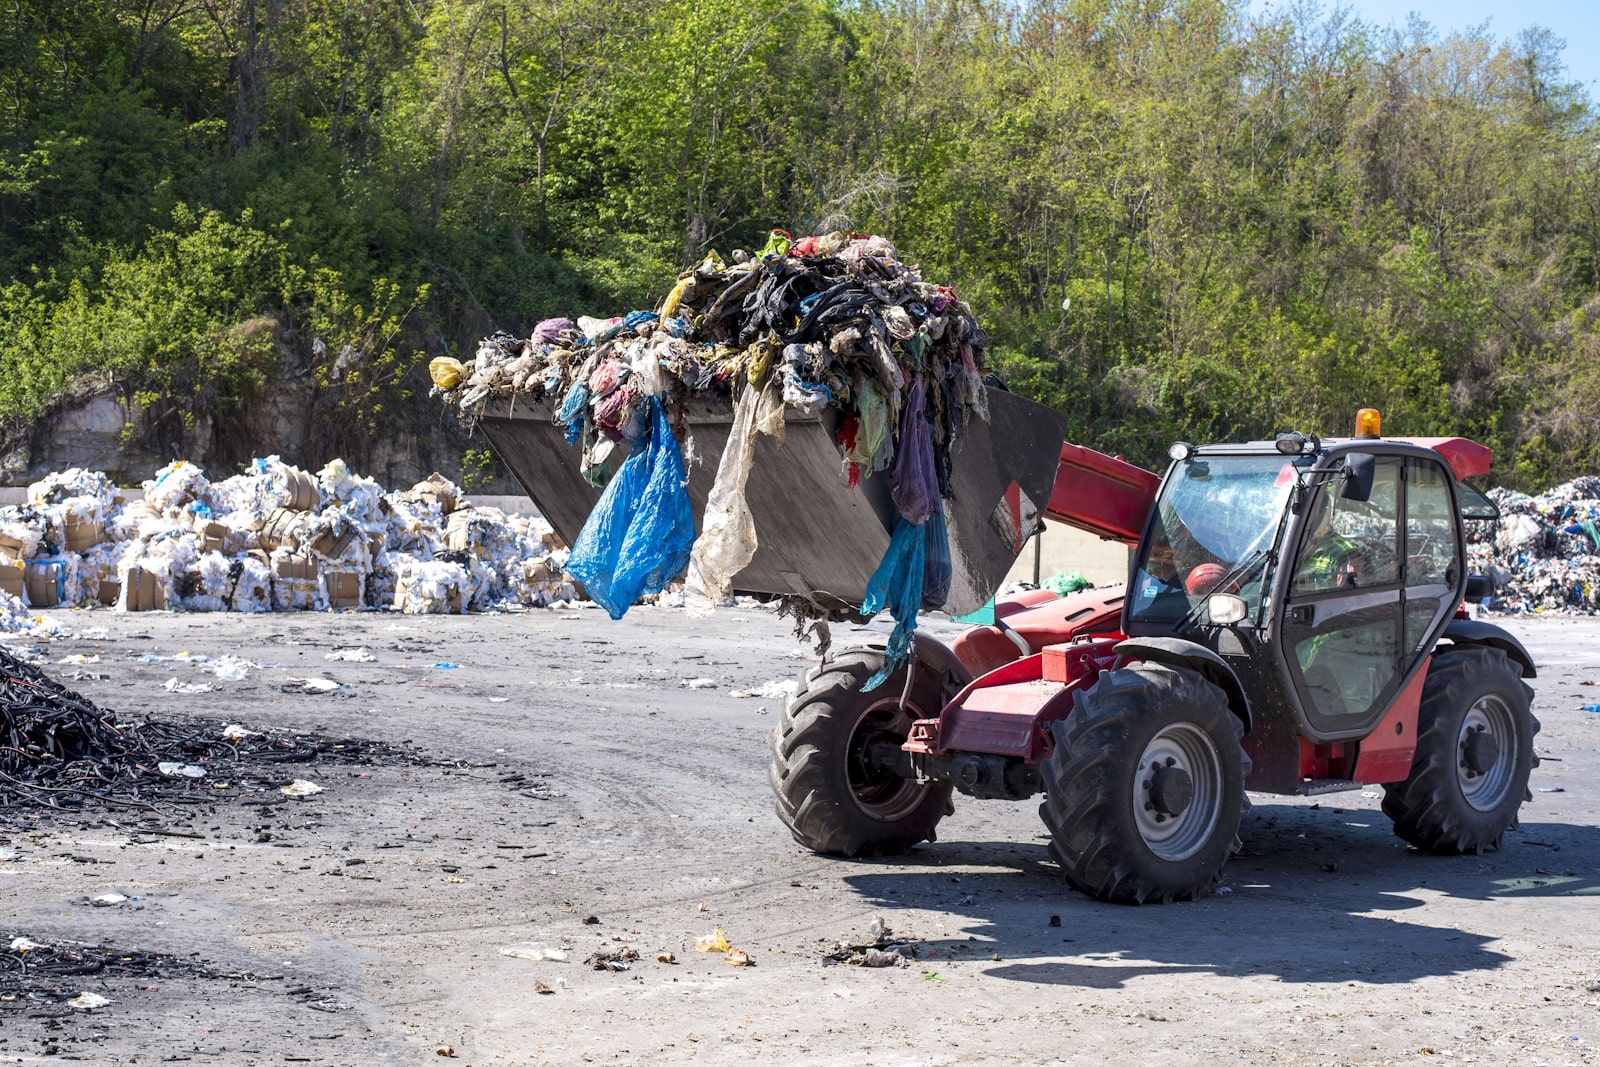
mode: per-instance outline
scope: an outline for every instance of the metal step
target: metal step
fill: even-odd
[[[1303,781],[1300,785],[1298,791],[1301,795],[1310,796],[1316,796],[1331,793],[1355,790],[1362,788],[1363,783],[1345,779],[1320,779],[1316,780]]]

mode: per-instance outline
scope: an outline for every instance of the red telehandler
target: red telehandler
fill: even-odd
[[[1382,784],[1385,810],[1401,838],[1430,853],[1474,853],[1498,845],[1528,794],[1537,721],[1530,712],[1533,660],[1505,630],[1467,617],[1462,604],[1487,593],[1486,579],[1468,574],[1464,521],[1498,517],[1492,502],[1463,479],[1488,475],[1490,450],[1468,440],[1382,438],[1377,412],[1364,408],[1349,439],[1290,432],[1252,443],[1173,446],[1165,477],[1062,440],[1065,420],[1051,410],[993,388],[989,423],[973,422],[957,453],[947,520],[954,562],[950,611],[966,613],[990,599],[1041,515],[1135,546],[1127,586],[1055,598],[1044,592],[999,600],[993,624],[972,627],[947,646],[918,632],[912,657],[875,690],[863,686],[884,664],[885,635],[831,653],[807,675],[772,736],[770,777],[779,815],[800,843],[821,853],[849,856],[895,854],[933,837],[955,794],[1024,801],[1039,794],[1051,852],[1070,884],[1102,900],[1131,903],[1189,898],[1215,885],[1238,840],[1247,791],[1310,795]],[[823,613],[857,606],[896,516],[885,477],[846,487],[831,417],[791,413],[782,451],[761,437],[746,499],[761,531],[758,553],[734,583],[739,592],[802,597]],[[571,544],[600,491],[581,480],[547,405],[499,399],[479,423],[558,533]],[[732,422],[728,405],[691,403],[680,417],[704,462],[689,468],[689,493],[700,514]]]
[[[1102,900],[1130,903],[1189,898],[1215,884],[1239,841],[1247,791],[1312,795],[1381,784],[1396,834],[1426,852],[1463,854],[1497,846],[1527,798],[1537,721],[1530,712],[1532,659],[1513,635],[1467,617],[1461,605],[1488,590],[1467,572],[1463,520],[1497,518],[1495,504],[1461,479],[1489,473],[1489,451],[1466,439],[1383,439],[1375,411],[1362,411],[1355,436],[1339,441],[1286,433],[1269,442],[1175,447],[1165,478],[1092,451],[1066,444],[1045,516],[1135,545],[1129,584],[1037,602],[1039,593],[996,603],[994,624],[972,627],[947,647],[918,633],[915,658],[873,693],[861,688],[882,664],[882,645],[840,651],[808,674],[773,735],[770,777],[780,815],[798,841],[819,852],[849,856],[896,853],[932,837],[955,793],[1024,801],[1038,794],[1052,854],[1071,885]]]

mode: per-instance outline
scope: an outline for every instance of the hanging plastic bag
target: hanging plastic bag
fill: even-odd
[[[922,526],[901,518],[897,524],[889,546],[868,584],[862,607],[862,614],[872,615],[887,608],[896,622],[886,650],[884,664],[863,687],[863,691],[871,691],[880,686],[909,655],[922,599],[925,570],[927,535]]]
[[[686,612],[690,618],[704,617],[730,598],[732,578],[747,566],[758,548],[757,530],[744,493],[753,462],[757,434],[776,435],[781,442],[783,426],[783,404],[777,389],[770,384],[764,389],[747,387],[736,404],[734,420],[703,515],[701,535],[695,542],[684,589]]]
[[[554,418],[555,421],[565,426],[565,437],[569,445],[577,445],[583,432],[587,407],[590,396],[590,389],[584,381],[578,380],[572,384]]]
[[[902,516],[913,525],[922,525],[939,508],[939,489],[930,426],[925,414],[926,395],[923,379],[919,374],[909,390],[902,419],[899,445],[893,469],[894,486],[892,497]]]
[[[922,610],[936,610],[942,608],[949,597],[953,573],[953,564],[947,526],[941,505],[924,525],[926,541],[925,546],[924,578],[921,602]]]
[[[641,595],[657,592],[684,573],[696,535],[681,452],[658,398],[647,398],[649,428],[609,484],[589,516],[572,550],[566,569],[614,619],[620,619]]]

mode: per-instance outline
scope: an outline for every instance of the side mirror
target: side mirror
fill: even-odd
[[[1365,502],[1370,499],[1376,472],[1376,457],[1371,454],[1357,453],[1348,456],[1345,461],[1345,474],[1340,490],[1341,498],[1358,502]]]

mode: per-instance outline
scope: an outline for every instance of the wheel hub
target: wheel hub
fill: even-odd
[[[1143,842],[1159,859],[1177,863],[1191,857],[1205,847],[1219,822],[1224,795],[1222,761],[1213,741],[1204,729],[1189,722],[1176,722],[1165,727],[1150,739],[1140,757],[1131,783],[1134,821]]]
[[[1156,769],[1150,780],[1150,800],[1157,812],[1169,816],[1181,815],[1190,805],[1194,795],[1193,779],[1182,767],[1164,765]]]
[[[1463,764],[1470,775],[1484,775],[1494,767],[1499,757],[1499,745],[1494,735],[1485,728],[1481,727],[1472,731],[1462,746]]]
[[[1474,809],[1485,812],[1494,810],[1504,801],[1516,776],[1518,743],[1516,718],[1508,704],[1500,696],[1490,693],[1480,698],[1465,714],[1458,737],[1457,782],[1463,797]]]

